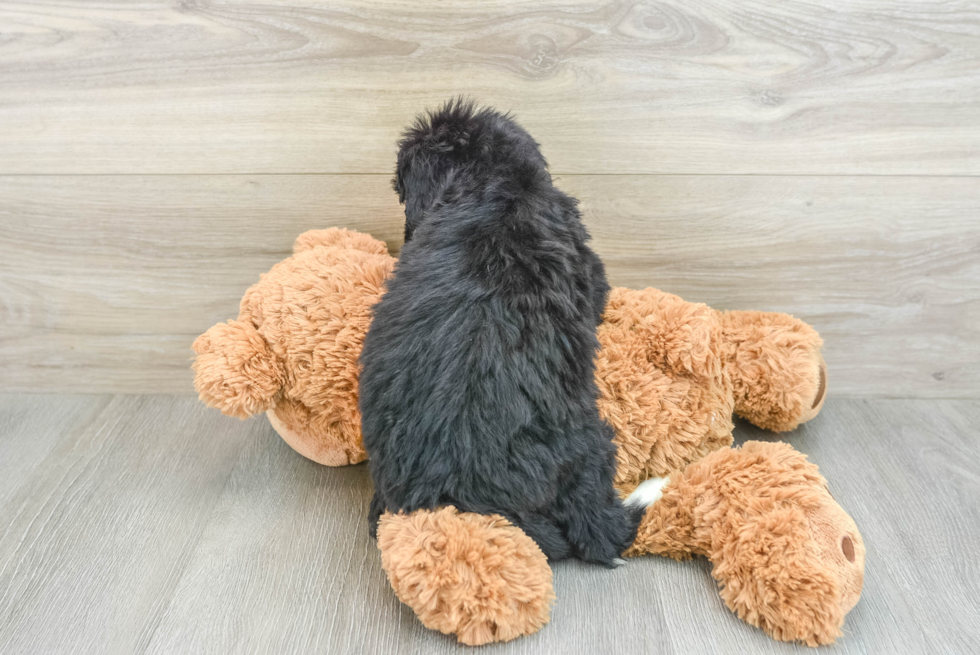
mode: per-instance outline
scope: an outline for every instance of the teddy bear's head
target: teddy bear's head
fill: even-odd
[[[296,240],[293,256],[275,265],[242,298],[238,319],[215,325],[195,341],[195,388],[204,402],[230,416],[245,418],[266,411],[275,429],[293,448],[310,459],[332,466],[356,463],[366,458],[361,439],[357,401],[358,359],[374,305],[383,293],[385,281],[395,264],[384,243],[364,234],[336,228],[306,232]]]

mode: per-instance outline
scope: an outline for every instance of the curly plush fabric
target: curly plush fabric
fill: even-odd
[[[281,389],[285,376],[281,363],[261,336],[250,323],[231,320],[214,326],[194,341],[193,348],[197,356],[192,367],[195,372],[195,386],[202,400],[210,406],[217,407],[225,414],[243,419],[271,408],[275,397]]]
[[[652,288],[637,291],[618,287],[611,290],[598,333],[600,347],[595,363],[600,415],[614,427],[618,449],[615,485],[624,497],[644,478],[662,476],[731,442],[732,412],[773,430],[788,430],[818,414],[826,392],[826,370],[820,355],[821,340],[813,329],[789,315],[760,312],[720,312]],[[274,266],[243,298],[238,323],[211,329],[196,342],[195,385],[204,402],[241,419],[267,410],[275,429],[301,454],[329,466],[356,463],[364,459],[358,408],[358,360],[374,306],[395,263],[384,243],[356,231],[335,228],[305,232],[295,241],[294,256]]]
[[[865,548],[855,523],[831,497],[824,479],[805,457],[784,443],[747,442],[741,449],[724,448],[672,475],[660,499],[649,508],[628,556],[652,553],[685,560],[693,554],[706,556],[714,565],[712,573],[721,586],[720,593],[726,605],[747,622],[784,641],[800,641],[812,646],[831,643],[840,635],[844,617],[859,599],[863,579]]]
[[[424,625],[447,634],[455,634],[460,642],[471,646],[495,641],[506,641],[535,632],[548,622],[550,607],[554,599],[551,570],[544,555],[535,543],[519,529],[500,517],[458,512],[453,506],[433,511],[419,511],[409,514],[384,514],[379,522],[378,541],[383,566],[399,599],[414,610]]]
[[[724,356],[732,381],[736,413],[760,427],[779,432],[792,430],[816,414],[822,404],[826,388],[826,368],[820,355],[822,341],[814,328],[791,316],[779,313],[742,311],[738,312],[716,312],[723,336]]]
[[[618,465],[615,485],[624,498],[645,478],[662,476],[731,442],[733,400],[722,365],[720,331],[712,311],[705,305],[686,302],[674,295],[650,288],[639,291],[615,287],[611,292],[598,333],[600,349],[596,359],[596,379],[600,392],[598,403],[600,415],[614,427]]]
[[[244,418],[266,410],[280,435],[300,453],[323,464],[335,466],[360,462],[366,458],[361,436],[358,408],[358,359],[371,317],[371,309],[381,296],[395,261],[388,253],[384,243],[350,230],[335,229],[307,231],[297,239],[293,256],[277,264],[247,291],[241,302],[238,320],[215,326],[196,341],[195,386],[203,401],[227,414]]]
[[[596,360],[596,381],[600,391],[598,403],[601,416],[614,427],[618,452],[617,489],[624,498],[644,479],[663,476],[732,442],[732,413],[737,413],[762,427],[778,430],[791,429],[820,412],[826,387],[826,373],[820,353],[822,342],[815,330],[789,315],[743,311],[723,313],[652,288],[642,290],[612,289],[598,332],[600,347]]]
[[[333,228],[322,230],[310,230],[300,235],[294,243],[293,252],[297,254],[319,247],[337,247],[342,249],[355,250],[378,255],[388,255],[386,244],[366,234],[351,230],[338,228]]]

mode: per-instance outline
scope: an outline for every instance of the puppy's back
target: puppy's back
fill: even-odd
[[[387,291],[377,306],[361,358],[360,397],[363,433],[375,486],[371,528],[382,510],[398,511],[452,505],[464,511],[500,513],[526,529],[553,558],[577,553],[562,533],[562,485],[579,478],[568,471],[596,469],[596,504],[613,504],[611,431],[598,419],[592,361],[597,344],[594,330],[608,290],[600,263],[590,249],[574,201],[554,188],[536,144],[514,123],[494,112],[480,117],[464,113],[454,126],[432,119],[440,138],[415,138],[402,148],[396,185],[406,204],[408,240]],[[419,214],[411,216],[409,208],[419,196],[427,198]]]

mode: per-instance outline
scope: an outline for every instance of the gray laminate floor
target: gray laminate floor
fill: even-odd
[[[424,629],[390,591],[364,520],[371,487],[365,465],[330,470],[295,455],[262,419],[242,422],[224,417],[188,397],[7,395],[0,402],[0,653],[394,653],[471,652],[445,636]],[[863,599],[846,620],[845,635],[828,653],[975,653],[980,636],[980,401],[847,400],[831,398],[820,417],[786,438],[820,466],[838,500],[856,519],[869,549]],[[555,565],[556,604],[550,624],[535,636],[484,649],[488,653],[778,653],[808,649],[774,641],[730,615],[718,597],[705,560],[682,563],[648,556],[614,571],[568,562]],[[738,425],[737,439],[773,437],[745,424]]]

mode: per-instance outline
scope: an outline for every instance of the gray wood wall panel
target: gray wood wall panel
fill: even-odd
[[[662,2],[586,0],[496,2],[388,0],[373,2],[305,0],[74,2],[55,0],[7,0],[0,7],[4,38],[0,70],[0,143],[4,144],[0,173],[381,173],[390,170],[395,137],[417,110],[462,92],[519,113],[559,173],[980,174],[980,14],[971,0],[835,0]]]
[[[718,308],[786,311],[810,322],[824,335],[833,395],[976,397],[980,391],[980,178],[785,176],[562,176],[557,183],[581,200],[585,218],[613,284],[638,288],[654,286]],[[239,298],[261,273],[289,254],[294,237],[307,228],[341,225],[369,232],[399,249],[403,217],[387,176],[0,176],[0,390],[191,393],[190,343],[213,323],[236,316]]]
[[[893,3],[889,0],[695,3],[585,0],[438,3],[412,1],[117,2],[16,0],[0,7],[0,391],[190,392],[187,344],[209,324],[230,316],[243,290],[287,251],[295,234],[312,226],[345,225],[368,230],[398,246],[401,218],[388,183],[398,131],[420,110],[462,92],[515,112],[540,142],[562,184],[581,198],[613,284],[659,287],[715,306],[789,311],[815,324],[827,338],[833,394],[886,396],[975,397],[980,391],[980,112],[980,12],[971,1]]]

